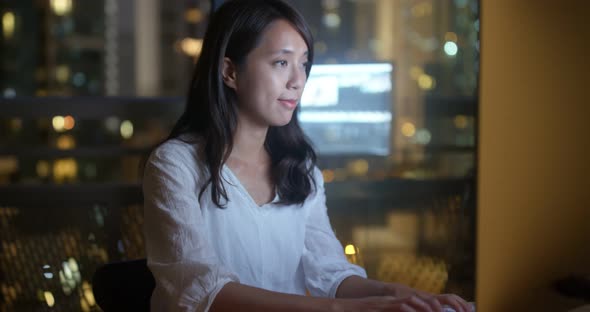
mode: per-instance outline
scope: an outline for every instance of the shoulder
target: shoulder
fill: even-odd
[[[190,163],[193,162],[200,162],[202,159],[200,150],[202,146],[202,142],[198,139],[186,136],[177,138],[170,139],[164,142],[155,148],[150,155],[149,160],[152,161],[181,161]]]
[[[199,172],[204,168],[204,164],[202,154],[200,151],[202,146],[202,141],[194,137],[183,136],[185,137],[170,139],[157,146],[151,153],[146,164],[146,171],[155,168],[166,171],[178,171]]]
[[[310,195],[308,196],[308,200],[317,199],[319,195],[321,197],[322,195],[323,197],[325,192],[324,187],[324,180],[322,172],[318,167],[314,165],[311,169],[312,170],[311,174],[312,182],[312,191]]]
[[[312,175],[313,179],[316,184],[317,187],[323,187],[324,181],[323,177],[322,172],[315,164],[312,169]]]

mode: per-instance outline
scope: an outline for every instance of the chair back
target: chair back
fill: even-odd
[[[94,296],[97,303],[103,311],[107,312],[120,311],[150,311],[150,299],[155,286],[155,281],[152,274],[147,265],[146,259],[138,259],[129,261],[109,263],[104,265],[95,271],[92,281]]]

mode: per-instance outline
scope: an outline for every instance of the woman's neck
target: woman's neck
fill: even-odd
[[[249,126],[243,123],[238,123],[236,130],[234,134],[233,142],[233,146],[230,157],[236,158],[242,161],[250,163],[267,163],[269,156],[264,146],[266,135],[268,131],[268,127],[264,128]]]

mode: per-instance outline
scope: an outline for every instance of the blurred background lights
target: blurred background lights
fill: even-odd
[[[95,299],[93,295],[92,286],[86,281],[84,281],[82,285],[83,292],[83,296],[85,300],[86,303],[91,307],[95,305],[96,304]]]
[[[67,295],[71,294],[78,284],[79,285],[81,282],[81,274],[77,262],[74,258],[70,258],[66,261],[62,261],[62,270],[59,271],[60,283],[61,283],[63,292]]]
[[[417,80],[418,80],[420,76],[424,74],[423,70],[421,67],[417,66],[412,66],[410,70],[410,75],[412,79]]]
[[[39,160],[36,165],[36,171],[38,176],[42,178],[48,177],[50,173],[50,166],[48,162],[44,160]]]
[[[456,117],[455,115],[454,121],[455,127],[459,129],[463,129],[467,128],[468,124],[468,120],[467,116],[463,115],[457,115]]]
[[[179,43],[179,48],[181,52],[189,56],[193,57],[197,57],[201,53],[202,47],[203,42],[202,39],[188,38],[189,37],[182,39]]]
[[[358,159],[348,163],[347,168],[350,173],[354,176],[360,176],[358,177],[364,176],[368,173],[369,167],[369,166],[368,162],[364,159]]]
[[[354,245],[353,244],[349,244],[345,246],[345,253],[346,257],[349,262],[354,264],[361,265],[362,267],[363,264],[360,257],[358,248]]]
[[[184,14],[185,21],[192,24],[196,24],[204,20],[204,15],[200,9],[196,8],[190,8],[185,11],[185,16]]]
[[[447,55],[451,56],[455,56],[456,55],[458,51],[458,47],[456,43],[451,41],[447,41],[444,45],[444,51]]]
[[[122,122],[120,128],[120,132],[121,136],[125,139],[128,139],[132,137],[133,135],[133,131],[134,131],[132,122],[128,120],[126,120]]]
[[[69,80],[70,76],[70,69],[68,65],[60,65],[56,67],[55,76],[58,82],[62,83],[66,83]]]
[[[5,39],[10,39],[13,37],[15,28],[15,16],[13,12],[7,11],[9,12],[5,12],[2,16],[2,26],[3,34]]]
[[[335,175],[334,170],[329,169],[326,169],[322,170],[322,175],[325,183],[329,183],[334,181],[334,179]]]
[[[75,125],[75,121],[73,117],[69,115],[64,117],[64,129],[67,130],[72,130]]]
[[[406,122],[402,125],[401,129],[401,133],[406,137],[411,137],[415,135],[416,129],[414,124],[410,122]]]
[[[60,132],[66,131],[65,130],[65,120],[63,116],[54,116],[52,120],[52,124],[55,131]]]
[[[322,0],[322,7],[326,10],[334,10],[339,8],[340,6],[340,0]]]
[[[12,98],[16,96],[16,90],[12,88],[5,88],[3,92],[3,96],[7,98]]]
[[[341,23],[341,19],[339,15],[336,13],[328,13],[323,16],[323,22],[326,27],[331,28],[337,28],[339,27]]]
[[[78,72],[73,75],[72,81],[75,86],[79,87],[83,86],[86,82],[86,78],[85,74],[81,72]]]
[[[72,158],[66,158],[64,159],[60,159],[56,160],[53,164],[53,178],[56,183],[61,183],[67,180],[73,180],[77,177],[78,167],[76,160]]]
[[[428,16],[432,14],[432,4],[428,2],[423,2],[413,6],[411,9],[411,12],[414,17],[423,17]]]
[[[456,33],[452,32],[447,32],[445,35],[445,41],[449,41],[456,42],[458,41],[458,37]]]
[[[51,8],[55,14],[59,16],[63,16],[69,14],[72,10],[72,0],[51,0],[50,3]]]
[[[419,129],[416,133],[416,139],[417,143],[425,145],[430,143],[431,139],[431,132],[426,129]]]
[[[105,127],[109,132],[114,133],[118,132],[120,127],[120,121],[117,117],[113,116],[106,118],[105,123]]]
[[[43,266],[43,270],[45,271],[43,274],[46,279],[52,279],[53,277],[53,273],[47,270],[49,270],[52,268],[47,264]]]
[[[345,254],[347,255],[351,255],[356,254],[356,249],[354,245],[350,244],[348,244],[347,246],[346,244],[345,250]]]
[[[421,89],[426,90],[431,90],[433,89],[435,85],[435,81],[434,78],[429,75],[425,74],[423,74],[419,76],[418,81],[418,85]]]
[[[53,307],[55,304],[55,299],[53,295],[50,291],[45,291],[44,294],[44,298],[46,302],[46,303],[49,307]]]

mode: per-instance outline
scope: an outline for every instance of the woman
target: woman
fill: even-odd
[[[144,177],[145,233],[148,264],[156,280],[156,287],[152,296],[152,310],[160,311],[442,311],[442,305],[448,305],[458,311],[469,311],[468,303],[453,295],[433,296],[401,285],[369,280],[362,268],[348,263],[330,225],[326,209],[322,175],[315,166],[315,154],[302,132],[294,115],[313,61],[313,45],[311,33],[300,14],[280,0],[234,0],[225,3],[212,17],[190,87],[186,109],[167,140],[153,151],[147,163]]]

